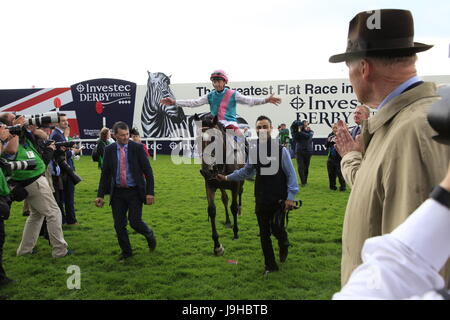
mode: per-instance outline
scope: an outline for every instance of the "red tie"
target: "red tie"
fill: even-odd
[[[120,149],[120,186],[125,188],[128,187],[126,177],[126,161],[125,146],[121,146]]]

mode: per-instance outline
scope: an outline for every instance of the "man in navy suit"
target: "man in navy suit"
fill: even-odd
[[[353,139],[355,141],[357,134],[358,136],[361,132],[361,125],[363,120],[367,120],[368,119],[370,115],[370,111],[368,107],[364,105],[357,106],[354,112],[354,120],[356,124],[357,125],[352,128],[350,133]]]
[[[150,205],[154,203],[154,180],[152,170],[142,144],[134,142],[129,140],[129,128],[127,124],[123,122],[116,122],[113,127],[113,131],[116,138],[116,142],[109,145],[105,148],[103,164],[96,202],[96,207],[102,207],[104,204],[104,196],[109,190],[110,196],[110,204],[112,208],[115,229],[122,252],[119,261],[123,261],[132,255],[132,251],[126,227],[127,223],[127,212],[131,227],[146,238],[150,251],[154,250],[156,246],[156,241],[152,229],[147,226],[142,220],[142,207],[143,203]]]
[[[74,202],[74,198],[75,186],[71,179],[63,172],[59,168],[53,160],[52,165],[52,175],[55,191],[55,197],[61,210],[63,219],[62,220],[63,224],[74,225],[78,225],[75,213]],[[66,115],[60,112],[57,125],[51,134],[50,139],[56,142],[63,142],[68,141],[64,134],[69,125],[68,119]],[[73,159],[76,153],[81,152],[77,149],[70,150],[63,147],[60,149],[66,152],[66,162],[72,170],[75,170]]]

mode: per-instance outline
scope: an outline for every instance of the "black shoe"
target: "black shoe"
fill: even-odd
[[[132,254],[128,255],[127,255],[121,254],[118,259],[118,262],[126,262],[124,261],[132,256]]]
[[[337,187],[336,186],[332,186],[331,188],[330,186],[330,190],[336,191],[337,189]]]
[[[306,182],[305,184],[301,184],[301,187],[305,187],[306,186]]]
[[[284,245],[279,248],[279,258],[282,263],[286,261],[288,254],[288,249],[290,245],[291,244],[286,244],[288,245]]]
[[[263,276],[267,276],[268,274],[272,272],[276,272],[280,270],[279,269],[277,265],[275,263],[275,265],[268,267],[270,266],[265,266],[265,269],[263,273]]]
[[[9,278],[7,277],[6,277],[1,280],[0,281],[0,287],[1,287],[11,284],[15,283],[18,281]]]
[[[340,188],[341,193],[342,192],[345,192],[346,190],[346,188]]]
[[[30,211],[28,210],[26,211],[24,211],[22,215],[25,216],[30,216]]]
[[[153,252],[155,250],[157,242],[156,244],[156,238],[153,236],[151,240],[148,241],[148,245],[151,252]]]

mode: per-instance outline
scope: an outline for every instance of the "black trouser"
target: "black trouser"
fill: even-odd
[[[114,220],[114,225],[120,247],[121,247],[123,256],[128,256],[132,255],[132,250],[126,226],[127,226],[127,210],[128,212],[128,219],[130,222],[130,226],[137,232],[143,235],[148,242],[153,239],[153,231],[142,220],[142,209],[143,203],[138,191],[137,188],[115,188],[113,196],[111,200],[112,211]]]
[[[275,259],[271,237],[271,233],[275,236],[278,241],[279,247],[289,245],[287,233],[284,226],[284,221],[279,225],[274,223],[274,215],[276,211],[280,209],[280,204],[276,203],[272,204],[262,204],[256,203],[255,211],[257,216],[260,233],[260,240],[265,262],[265,266],[272,269],[277,266]]]
[[[5,241],[5,233],[4,220],[2,219],[0,219],[0,281],[6,278],[6,274],[4,269],[3,268],[3,248]]]
[[[342,174],[341,169],[340,161],[339,161],[329,158],[327,162],[328,175],[329,179],[329,185],[331,189],[335,189],[336,187],[336,177],[338,177],[339,182],[341,191],[346,189],[346,184]]]
[[[63,196],[64,198],[63,189],[63,185],[62,178],[59,176],[52,176],[53,186],[55,191],[53,194],[56,201],[61,212],[62,218],[62,224],[66,224],[67,223],[66,218],[64,207]]]
[[[67,224],[73,224],[77,223],[77,222],[74,205],[74,198],[75,186],[71,179],[67,176],[63,178],[63,199],[65,212],[65,216]]]
[[[307,184],[308,177],[309,171],[310,161],[312,154],[308,152],[301,151],[297,151],[296,153],[296,157],[298,169],[299,177],[300,175],[301,184],[303,185]]]
[[[63,175],[61,176],[52,176],[55,191],[54,196],[57,203],[61,211],[63,224],[73,224],[77,223],[74,205],[74,198],[75,186],[68,176]]]

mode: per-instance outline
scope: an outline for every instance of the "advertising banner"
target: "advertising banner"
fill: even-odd
[[[75,84],[71,86],[73,101],[72,107],[77,112],[77,118],[80,129],[80,139],[91,139],[98,138],[100,130],[104,126],[111,128],[114,123],[118,121],[123,121],[132,127],[133,120],[136,92],[136,84],[128,81],[115,79],[93,79]]]
[[[278,107],[271,104],[257,105],[251,107],[237,104],[238,123],[250,125],[250,135],[256,137],[256,132],[254,128],[257,117],[261,115],[266,115],[271,119],[274,127],[274,136],[278,133],[277,126],[283,123],[289,128],[294,120],[307,120],[314,133],[314,154],[326,154],[325,144],[326,138],[331,131],[332,124],[342,119],[351,129],[355,124],[353,118],[353,113],[356,107],[360,105],[353,91],[353,87],[347,79],[316,79],[312,80],[270,81],[258,82],[229,82],[228,87],[242,94],[255,97],[267,97],[273,94],[281,98],[282,102]],[[193,108],[180,108],[173,106],[163,106],[159,101],[166,96],[175,99],[197,99],[207,94],[213,89],[211,83],[170,84],[170,78],[163,73],[149,73],[148,86],[139,86],[137,90],[136,111],[133,123],[135,127],[139,128],[143,137],[158,138],[193,137],[195,133],[194,114],[204,114],[210,111],[209,105]],[[450,76],[430,76],[421,78],[425,81],[432,81],[438,84],[450,83]],[[371,114],[375,114],[376,110],[371,108]]]
[[[163,106],[160,102],[161,98],[170,97],[177,99],[197,99],[207,94],[213,89],[210,82],[181,84],[171,84],[170,77],[161,72],[148,72],[147,84],[138,86],[133,82],[117,79],[93,79],[77,83],[68,88],[55,88],[0,90],[0,112],[13,112],[17,114],[30,115],[58,111],[67,113],[71,127],[71,136],[83,139],[97,139],[102,126],[111,128],[116,121],[124,121],[131,127],[137,128],[143,138],[158,139],[157,153],[170,153],[179,142],[176,138],[195,138],[195,129],[194,114],[202,115],[209,112],[209,105],[193,108],[181,108],[174,106]],[[314,133],[314,154],[323,154],[327,151],[324,145],[325,139],[331,131],[331,125],[339,120],[345,121],[350,128],[355,125],[353,118],[353,111],[359,104],[348,79],[316,79],[312,80],[229,82],[228,87],[245,95],[256,97],[267,97],[273,94],[283,99],[279,107],[271,104],[250,106],[237,104],[237,120],[240,125],[249,125],[249,136],[257,137],[254,127],[257,116],[266,115],[271,119],[274,127],[274,136],[278,133],[277,127],[284,122],[289,130],[293,120],[307,120]],[[450,83],[450,76],[424,76],[423,80],[439,84]],[[93,148],[94,142],[85,142],[86,154]],[[377,111],[371,109],[372,115]]]

